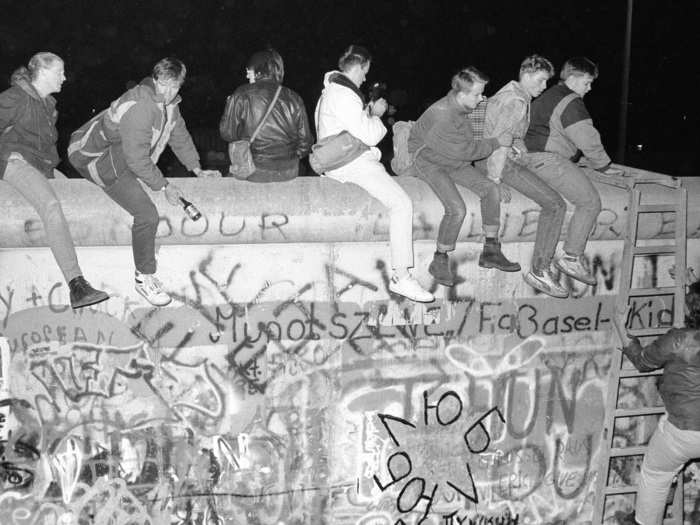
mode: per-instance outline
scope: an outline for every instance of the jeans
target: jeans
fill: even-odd
[[[530,170],[567,200],[573,204],[574,210],[568,229],[563,248],[567,254],[578,256],[583,254],[589,236],[594,226],[601,209],[601,203],[599,193],[582,169],[569,160],[555,153],[536,152],[526,154],[526,164]]]
[[[538,273],[549,267],[555,252],[560,236],[566,212],[566,203],[559,194],[546,183],[525,167],[507,159],[501,176],[502,183],[506,184],[532,200],[542,208],[539,215],[531,266],[534,271]]]
[[[411,199],[405,191],[387,172],[378,159],[379,153],[372,149],[346,165],[334,170],[327,172],[326,176],[342,183],[352,183],[358,185],[388,208],[390,217],[390,225],[389,230],[392,268],[401,270],[413,267],[413,244],[412,233],[413,207]]]
[[[444,214],[439,226],[437,242],[437,250],[442,251],[451,251],[455,249],[457,239],[466,215],[466,207],[463,199],[459,193],[456,184],[464,187],[475,193],[481,200],[481,210],[482,228],[487,236],[497,236],[500,225],[500,195],[498,185],[486,177],[483,173],[466,163],[457,170],[441,168],[423,161],[419,156],[414,163],[415,172],[418,177],[429,185],[444,207]]]
[[[39,215],[46,233],[46,240],[61,271],[67,283],[76,277],[82,275],[78,262],[71,234],[61,206],[53,189],[44,175],[30,164],[18,153],[12,153],[8,159],[4,179],[21,195],[26,199]]]
[[[155,240],[159,219],[159,214],[154,204],[140,183],[136,175],[129,171],[124,171],[112,185],[103,188],[107,195],[125,210],[133,216],[132,233],[132,249],[136,270],[145,274],[152,274],[156,272],[155,246]]]
[[[664,414],[660,419],[657,427],[650,441],[642,464],[635,507],[635,518],[640,525],[658,525],[662,523],[666,502],[667,493],[674,477],[688,460],[700,457],[700,431],[682,430],[670,423]]]

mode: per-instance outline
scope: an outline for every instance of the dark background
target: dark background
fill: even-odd
[[[223,148],[216,135],[226,96],[244,81],[244,66],[250,54],[271,44],[285,58],[285,84],[302,94],[310,117],[321,89],[323,73],[336,67],[338,57],[350,42],[366,45],[374,56],[368,80],[387,82],[390,100],[399,106],[398,119],[416,119],[428,105],[448,90],[450,77],[460,66],[475,65],[491,77],[487,95],[517,76],[520,60],[535,51],[549,58],[558,69],[568,56],[584,55],[599,63],[601,74],[585,100],[611,157],[616,155],[627,0],[589,1],[556,1],[326,0],[90,0],[0,0],[0,90],[8,86],[12,71],[40,49],[55,52],[65,60],[67,80],[57,97],[59,110],[60,152],[64,156],[68,134],[126,90],[129,82],[139,82],[160,58],[171,55],[181,58],[189,68],[181,108],[206,165],[215,162],[205,151]],[[698,91],[700,76],[697,61],[698,8],[695,1],[635,0],[634,7],[626,164],[683,176],[697,175],[700,162],[698,155],[700,117]],[[161,160],[165,170],[176,176],[180,169],[169,155]],[[59,167],[69,174],[71,170],[64,161]]]

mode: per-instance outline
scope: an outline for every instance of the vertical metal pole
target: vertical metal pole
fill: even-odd
[[[622,88],[618,128],[618,138],[616,162],[623,164],[625,160],[625,156],[627,137],[627,125],[628,105],[630,66],[632,25],[633,0],[627,0],[627,8],[626,23],[625,40],[623,61],[622,84]]]

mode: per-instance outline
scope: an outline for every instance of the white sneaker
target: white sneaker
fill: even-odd
[[[595,285],[597,282],[596,278],[585,269],[581,261],[581,257],[567,255],[563,255],[555,260],[554,264],[560,271],[581,282],[588,285]]]
[[[135,274],[135,290],[147,300],[152,305],[160,307],[168,305],[171,301],[170,295],[163,290],[161,282],[156,278],[154,274],[143,274],[137,271]]]
[[[522,277],[525,282],[534,288],[546,294],[556,298],[567,298],[570,293],[555,280],[549,268],[543,270],[541,276],[531,271]]]
[[[433,294],[423,288],[414,277],[408,274],[401,278],[398,278],[395,274],[390,278],[389,290],[394,293],[401,295],[415,302],[431,302],[435,299]]]

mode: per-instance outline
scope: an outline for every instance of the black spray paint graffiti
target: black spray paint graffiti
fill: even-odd
[[[389,423],[399,424],[410,429],[417,430],[417,424],[400,417],[381,413],[377,416],[397,450],[387,458],[386,467],[390,480],[384,484],[376,474],[372,477],[377,487],[383,492],[394,485],[398,486],[406,480],[396,497],[396,509],[401,514],[412,513],[424,499],[425,506],[418,524],[427,519],[434,502],[440,483],[427,480],[427,473],[413,473],[413,462],[410,454],[402,449],[402,445]],[[423,392],[423,428],[427,427],[433,422],[442,427],[449,427],[460,420],[464,408],[462,400],[456,392],[450,390],[444,393],[434,405],[429,402],[427,390]],[[463,441],[469,454],[478,455],[487,450],[491,442],[491,436],[484,422],[493,414],[497,415],[502,424],[506,422],[498,407],[493,407],[472,423],[462,435]],[[465,461],[465,479],[461,481],[451,479],[445,480],[445,485],[461,496],[475,504],[480,502],[469,461]],[[403,519],[399,518],[394,525],[406,525]]]

